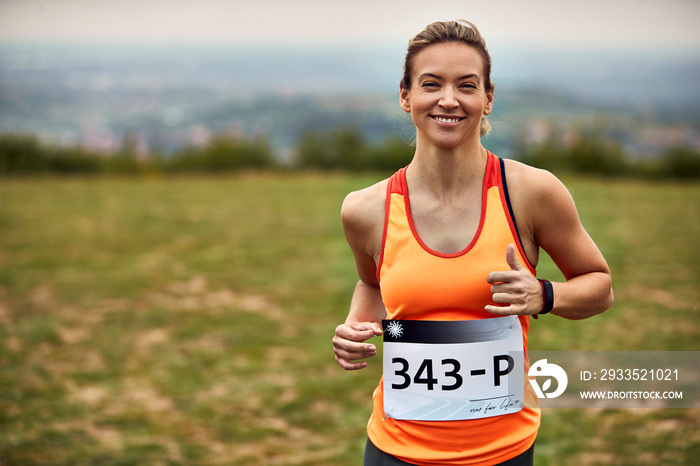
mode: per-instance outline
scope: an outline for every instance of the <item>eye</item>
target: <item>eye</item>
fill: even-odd
[[[435,82],[431,81],[427,81],[422,83],[422,87],[438,87],[438,84]]]
[[[470,89],[476,89],[477,87],[477,85],[473,83],[469,82],[468,83],[464,83],[459,87]]]

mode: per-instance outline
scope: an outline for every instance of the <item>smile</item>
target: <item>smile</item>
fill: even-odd
[[[436,116],[432,116],[430,117],[434,119],[437,121],[443,123],[454,124],[464,119],[463,117],[448,117]]]

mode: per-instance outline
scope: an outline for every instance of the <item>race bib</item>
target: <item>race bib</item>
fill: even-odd
[[[385,416],[395,419],[437,421],[474,419],[497,416],[520,411],[524,402],[524,361],[522,331],[517,315],[496,318],[464,321],[383,320],[383,385]]]

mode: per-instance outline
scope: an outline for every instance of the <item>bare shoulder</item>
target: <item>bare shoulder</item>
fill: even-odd
[[[517,161],[505,160],[505,170],[510,200],[522,240],[529,257],[534,258],[538,257],[538,248],[542,247],[551,255],[552,245],[556,238],[573,237],[583,232],[574,201],[567,187],[554,175],[548,171],[523,164]]]
[[[362,226],[368,223],[372,224],[378,221],[383,221],[385,208],[386,191],[388,182],[387,179],[361,190],[351,192],[344,199],[341,209],[341,216],[344,226],[353,228]]]
[[[363,189],[349,193],[346,197],[341,208],[341,217],[344,231],[350,245],[355,251],[362,250],[374,258],[380,249],[385,214],[386,198],[386,191],[389,179],[385,180]]]
[[[578,216],[573,199],[567,187],[554,175],[549,171],[533,167],[514,160],[505,160],[505,166],[506,176],[511,203],[516,214],[517,220],[527,225],[534,231],[537,223],[556,217],[561,220],[578,221]]]
[[[517,193],[519,198],[522,194],[530,198],[539,198],[553,196],[569,196],[568,190],[562,182],[554,175],[549,171],[533,167],[514,160],[505,159],[504,161],[509,191],[512,193]]]

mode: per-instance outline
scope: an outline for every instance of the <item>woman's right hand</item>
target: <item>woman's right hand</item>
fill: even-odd
[[[335,330],[335,334],[332,340],[334,350],[335,358],[339,365],[346,370],[357,370],[367,367],[367,362],[361,360],[375,356],[377,352],[376,346],[365,342],[373,337],[382,335],[382,328],[380,323],[376,322],[352,322],[339,325]]]

